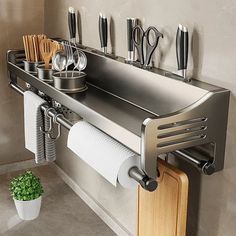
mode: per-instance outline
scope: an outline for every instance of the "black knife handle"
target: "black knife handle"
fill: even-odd
[[[108,31],[107,27],[108,29],[107,22],[107,18],[100,14],[99,19],[99,37],[100,35],[101,48],[106,48],[107,46],[107,37]]]
[[[76,38],[76,15],[74,11],[73,13],[69,11],[68,14],[68,21],[70,36],[71,39]]]
[[[133,28],[135,25],[135,19],[131,18],[127,18],[127,43],[128,51],[134,51],[134,47],[132,34]]]
[[[188,32],[187,28],[182,26],[183,25],[179,25],[176,36],[176,51],[178,67],[178,70],[183,70],[187,69],[188,58],[188,54],[189,40]]]

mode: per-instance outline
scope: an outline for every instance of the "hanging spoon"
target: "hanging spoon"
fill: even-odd
[[[74,56],[74,69],[72,70],[78,69],[79,71],[80,72],[86,68],[87,64],[87,58],[85,54],[83,54],[85,53],[77,49],[74,53],[73,58]]]
[[[52,62],[54,69],[60,72],[61,75],[61,73],[66,67],[68,63],[67,62],[68,59],[66,54],[62,51],[57,51],[54,56]]]

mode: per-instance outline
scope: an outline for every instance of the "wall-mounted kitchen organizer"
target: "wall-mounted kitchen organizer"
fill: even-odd
[[[88,64],[86,69],[88,90],[82,93],[66,94],[26,72],[21,68],[24,51],[9,51],[7,59],[11,87],[23,93],[17,84],[17,78],[21,79],[80,116],[93,125],[128,147],[141,156],[142,169],[149,177],[156,179],[157,174],[156,163],[157,156],[164,153],[171,153],[192,163],[200,169],[205,174],[211,174],[222,169],[224,164],[224,158],[229,99],[230,92],[225,89],[192,79],[188,84],[176,78],[164,76],[165,72],[157,69],[145,70],[125,63],[125,58],[105,56],[100,52],[90,48],[78,45],[87,56]],[[71,125],[64,118],[58,116],[68,129]]]

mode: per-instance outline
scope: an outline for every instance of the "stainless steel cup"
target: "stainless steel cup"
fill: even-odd
[[[24,60],[23,63],[24,61],[24,67],[25,71],[29,73],[34,74],[36,75],[37,73],[37,66],[43,63],[44,62],[32,62]]]
[[[58,72],[53,74],[54,83],[54,87],[61,91],[65,92],[66,93],[73,93],[85,91],[87,89],[86,82],[86,75],[84,72],[72,71],[64,71],[62,72]]]
[[[49,69],[45,69],[45,65],[43,63],[41,66],[40,64],[37,68],[38,76],[38,78],[45,82],[51,84],[49,83],[53,83],[53,76],[54,70],[52,69],[52,65],[49,65]]]

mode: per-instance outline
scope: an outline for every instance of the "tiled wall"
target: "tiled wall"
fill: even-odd
[[[23,99],[8,87],[8,82],[6,66],[6,53],[8,49],[15,49],[22,48],[22,35],[26,34],[43,32],[44,24],[44,0],[1,0],[0,3],[0,111],[0,164],[8,163],[27,159],[31,157],[30,153],[24,150],[23,122],[22,103]]]

